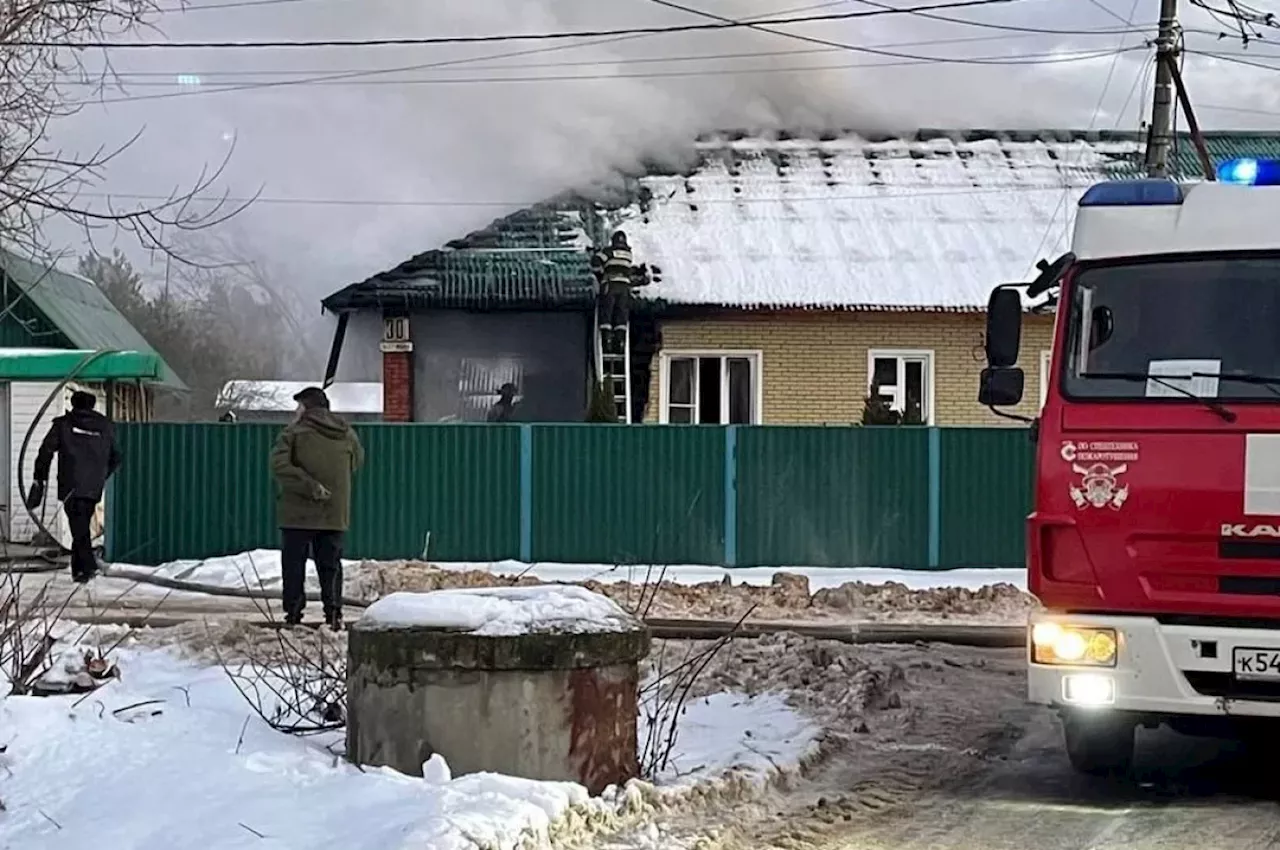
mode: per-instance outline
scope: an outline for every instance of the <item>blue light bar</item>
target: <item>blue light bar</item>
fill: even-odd
[[[1218,180],[1225,183],[1253,186],[1273,186],[1280,185],[1280,161],[1269,159],[1247,158],[1238,158],[1221,163],[1216,170]]]
[[[1079,202],[1079,207],[1135,206],[1181,205],[1184,199],[1182,187],[1171,179],[1150,179],[1118,180],[1096,184],[1086,191]]]

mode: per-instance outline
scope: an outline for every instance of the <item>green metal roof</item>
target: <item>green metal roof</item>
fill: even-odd
[[[59,381],[70,375],[94,352],[87,350],[6,348],[0,350],[0,381]],[[153,352],[121,351],[102,356],[92,362],[76,375],[77,380],[96,382],[112,380],[134,380],[159,381],[165,371],[162,359]]]
[[[0,248],[0,270],[24,293],[24,297],[78,349],[91,351],[108,350],[145,354],[155,357],[161,367],[157,382],[174,389],[186,389],[185,384],[138,331],[128,321],[92,281],[18,256]]]
[[[547,205],[527,209],[497,220],[484,229],[414,257],[392,269],[345,288],[324,299],[323,306],[330,310],[371,309],[388,307],[489,310],[587,309],[593,301],[594,279],[590,271],[587,247],[594,241],[599,225],[590,208],[568,209]]]
[[[1205,133],[1205,142],[1212,162],[1216,165],[1224,161],[1241,157],[1280,158],[1280,132],[1238,131],[1211,131]],[[1175,141],[1175,146],[1170,164],[1173,177],[1179,180],[1198,180],[1204,177],[1202,168],[1194,146],[1188,134],[1179,134]],[[1142,153],[1118,156],[1124,163],[1115,165],[1113,177],[1121,179],[1145,176]],[[1137,134],[1128,134],[1127,139],[1141,139]]]

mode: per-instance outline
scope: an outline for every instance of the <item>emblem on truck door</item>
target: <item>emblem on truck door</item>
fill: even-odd
[[[1072,471],[1080,477],[1080,482],[1070,486],[1070,495],[1079,510],[1088,505],[1097,508],[1108,507],[1113,510],[1119,510],[1127,499],[1129,492],[1129,486],[1119,481],[1119,476],[1127,472],[1128,464],[1123,464],[1113,467],[1103,463],[1097,463],[1086,466],[1072,463]]]
[[[1139,443],[1128,441],[1096,440],[1092,441],[1062,441],[1059,454],[1064,461],[1071,464],[1071,471],[1079,477],[1079,482],[1069,485],[1070,496],[1078,509],[1089,507],[1119,510],[1127,500],[1130,486],[1119,478],[1129,470],[1129,463],[1139,460]]]

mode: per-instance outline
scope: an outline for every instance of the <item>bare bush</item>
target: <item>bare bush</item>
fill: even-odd
[[[696,696],[708,667],[736,638],[742,625],[751,614],[750,609],[738,621],[730,632],[702,647],[687,645],[678,658],[668,658],[669,642],[663,640],[656,659],[650,662],[651,677],[640,689],[640,713],[645,722],[645,737],[640,743],[640,771],[644,778],[654,780],[670,766],[677,747],[680,722],[690,696]]]
[[[55,632],[59,618],[70,602],[73,594],[54,604],[50,592],[54,582],[48,580],[28,599],[23,598],[23,575],[7,569],[0,580],[0,672],[8,681],[11,695],[31,695],[36,683],[52,669],[54,647],[57,643]]]
[[[276,730],[290,734],[307,735],[342,729],[346,722],[346,643],[344,634],[303,627],[290,628],[276,617],[268,601],[254,595],[254,605],[264,618],[266,629],[247,629],[229,646],[209,638],[220,667],[255,713]],[[252,564],[254,586],[262,588],[262,578]],[[249,577],[243,576],[246,591],[250,590]]]
[[[141,627],[145,626],[172,594],[166,592],[144,614],[137,623],[126,628],[119,637],[109,644],[102,640],[86,641],[100,612],[81,585],[74,585],[63,597],[50,577],[27,597],[23,579],[33,574],[28,568],[9,564],[0,573],[0,674],[8,680],[11,694],[45,696],[58,694],[91,692],[120,674],[113,660],[114,652]],[[76,629],[65,617],[73,602],[81,597],[90,612],[89,624]],[[137,586],[136,582],[127,586],[103,607],[113,608]]]

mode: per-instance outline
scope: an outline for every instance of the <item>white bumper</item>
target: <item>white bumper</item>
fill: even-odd
[[[1083,684],[1082,694],[1109,679],[1107,688],[1113,696],[1106,708],[1163,715],[1191,715],[1280,717],[1280,702],[1238,696],[1241,692],[1257,696],[1258,688],[1280,690],[1280,684],[1238,683],[1233,679],[1233,649],[1240,648],[1280,650],[1280,630],[1162,625],[1153,618],[1120,616],[1071,616],[1033,612],[1030,623],[1055,622],[1065,626],[1110,628],[1117,630],[1118,648],[1115,668],[1054,666],[1030,663],[1028,675],[1029,698],[1032,703],[1056,706],[1070,705],[1067,694]],[[1221,696],[1223,687],[1236,689],[1228,699]]]

